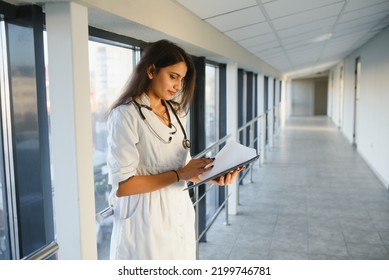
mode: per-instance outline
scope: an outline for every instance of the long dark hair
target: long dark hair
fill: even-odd
[[[150,66],[154,65],[157,71],[162,68],[182,62],[185,62],[187,69],[186,77],[184,78],[182,87],[178,101],[174,102],[177,111],[185,112],[189,109],[192,99],[194,91],[196,75],[195,67],[191,58],[182,48],[167,40],[161,40],[150,44],[145,50],[138,64],[131,75],[131,77],[123,92],[111,107],[111,110],[123,104],[128,104],[136,97],[147,91],[151,82],[147,75],[147,70]]]

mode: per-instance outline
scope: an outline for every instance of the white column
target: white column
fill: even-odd
[[[259,137],[260,144],[258,148],[261,150],[259,150],[260,158],[260,163],[262,164],[264,163],[265,153],[265,125],[264,104],[264,77],[265,76],[257,74],[258,94],[258,115],[261,116],[262,114],[262,117],[258,123],[258,131],[260,134],[260,139]]]
[[[274,78],[269,77],[268,82],[268,107],[270,111],[269,110],[268,119],[268,139],[269,147],[273,147],[273,137],[274,137],[273,133],[273,129],[274,123],[273,124],[274,111],[274,107],[273,103],[274,97],[273,99],[274,83]]]
[[[280,127],[284,127],[285,126],[286,118],[286,81],[285,79],[282,79],[282,82],[280,92],[281,96],[280,113]]]
[[[238,106],[237,108],[238,100],[238,81],[237,77],[238,73],[238,68],[236,63],[228,63],[227,66],[226,76],[227,86],[227,134],[232,134],[228,141],[236,141],[238,136],[237,134],[238,124]],[[229,214],[236,215],[238,211],[238,183],[236,179],[232,184],[230,184],[228,189],[229,193],[228,208]]]
[[[52,145],[51,149],[54,192],[54,209],[57,240],[59,246],[58,259],[97,259],[93,167],[93,152],[90,103],[89,98],[88,31],[88,12],[86,7],[70,2],[61,2],[59,3],[45,3],[48,46],[49,80],[49,86],[51,110],[51,129]]]

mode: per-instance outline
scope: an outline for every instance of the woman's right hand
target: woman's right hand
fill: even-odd
[[[213,168],[213,166],[211,163],[216,159],[212,158],[200,158],[198,159],[193,159],[189,161],[187,165],[186,165],[182,168],[178,169],[177,172],[179,175],[180,180],[184,180],[185,181],[189,180],[193,178],[196,178],[203,173]]]

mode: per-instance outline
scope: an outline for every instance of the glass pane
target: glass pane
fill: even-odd
[[[0,260],[4,260],[11,259],[9,240],[8,217],[6,193],[5,171],[3,147],[3,139],[4,135],[2,130],[0,126]],[[3,58],[5,43],[3,40],[5,37],[5,30],[4,21],[0,21],[0,57]],[[0,92],[3,97],[4,95],[5,85],[4,66],[2,62],[0,64]],[[0,112],[2,117],[4,112]]]
[[[216,67],[210,65],[206,65],[206,106],[205,110],[206,130],[206,147],[217,141],[217,113],[216,109],[217,99],[217,86]]]
[[[214,143],[218,140],[218,109],[217,111],[218,103],[218,68],[212,65],[206,65],[206,105],[205,112],[206,145],[207,147]],[[207,220],[211,218],[217,210],[219,202],[218,197],[218,188],[216,187],[207,186],[208,191],[206,195],[206,212]],[[215,153],[206,156],[213,156],[217,151],[213,152]]]
[[[8,224],[7,217],[6,200],[5,183],[4,176],[3,161],[1,161],[1,163],[0,168],[1,166],[0,175],[0,260],[6,260],[11,259],[10,249],[9,242],[9,234],[8,236],[9,231],[7,226]],[[1,159],[3,159],[2,154],[1,152]],[[1,151],[2,153],[2,148]]]
[[[41,50],[37,40],[40,36],[34,35],[34,30],[30,27],[8,23],[8,49],[10,81],[11,115],[14,148],[13,157],[15,169],[16,195],[20,257],[24,257],[43,246],[54,239],[53,227],[50,182],[46,178],[50,173],[46,160],[48,156],[47,131],[44,112],[40,108],[40,101],[46,101],[39,94],[39,82],[36,77],[39,76],[40,62],[35,56],[35,52]]]
[[[95,196],[96,214],[108,206],[107,198],[110,190],[108,183],[108,179],[106,162],[107,144],[107,132],[106,123],[107,115],[110,106],[119,95],[133,69],[134,64],[133,57],[133,50],[91,41],[89,43],[90,93],[94,151],[94,176]],[[109,259],[109,250],[110,238],[112,227],[112,216],[97,224],[98,259]]]
[[[3,144],[3,134],[0,128],[0,260],[6,260],[11,259],[10,247],[9,240],[8,216],[6,195],[5,171],[4,161]],[[1,75],[1,86],[5,85],[4,84],[3,75]],[[1,68],[4,65],[0,65]]]

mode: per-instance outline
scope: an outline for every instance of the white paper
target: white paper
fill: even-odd
[[[245,162],[257,156],[256,150],[243,145],[233,141],[231,142],[227,142],[225,146],[219,151],[211,165],[215,165],[212,169],[200,175],[199,177],[202,181],[212,177],[230,168]]]

